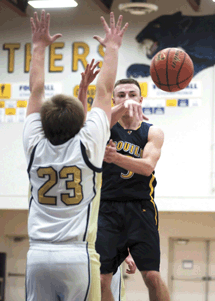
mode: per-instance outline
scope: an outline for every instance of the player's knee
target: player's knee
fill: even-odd
[[[160,273],[156,271],[148,271],[146,272],[141,272],[145,283],[148,288],[153,287],[151,288],[156,288],[160,283],[161,282]]]

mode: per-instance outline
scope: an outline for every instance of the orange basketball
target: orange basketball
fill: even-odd
[[[166,48],[157,53],[153,58],[150,67],[150,72],[152,79],[158,88],[168,92],[175,92],[183,89],[188,86],[188,85],[192,79],[194,72],[194,68],[193,63],[189,55],[184,51],[180,49],[176,48]]]

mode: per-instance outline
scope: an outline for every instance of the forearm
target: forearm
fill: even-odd
[[[117,153],[113,162],[114,164],[134,173],[146,176],[150,176],[152,173],[155,167],[149,158],[148,159],[140,158],[135,158],[120,154],[121,153]]]
[[[28,105],[27,110],[27,116],[32,113],[39,112],[41,108],[43,102],[44,94],[44,71],[45,51],[45,47],[34,46],[33,49],[32,59],[31,63],[30,76],[29,82],[31,94],[30,96]]]
[[[30,90],[31,92],[35,92],[35,90],[38,94],[40,91],[42,95],[44,93],[45,73],[44,69],[45,57],[45,47],[43,46],[35,46],[34,44],[33,49],[33,51],[31,64],[30,73]]]
[[[117,69],[118,63],[118,47],[114,46],[107,46],[105,53],[103,64],[100,72],[98,78],[96,88],[97,86],[97,90],[101,90],[99,89],[105,90],[105,93],[112,93],[114,86],[116,78]]]
[[[81,102],[84,108],[84,111],[86,117],[87,111],[87,96],[88,86],[85,86],[81,83],[80,83],[78,95],[78,98]]]

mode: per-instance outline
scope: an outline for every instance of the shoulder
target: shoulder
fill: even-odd
[[[150,126],[149,130],[149,134],[155,136],[163,136],[164,138],[164,134],[163,130],[158,127],[157,127],[153,125],[151,126]]]
[[[32,113],[26,116],[25,120],[25,124],[31,122],[35,120],[41,120],[40,113],[36,112],[34,113]]]
[[[154,124],[148,123],[143,121],[141,124],[140,129],[143,129],[141,130],[148,134],[149,130],[153,125]]]
[[[160,145],[160,143],[163,144],[164,138],[164,134],[163,130],[157,127],[152,125],[149,129],[148,140],[148,141],[152,140],[150,141],[157,141]]]
[[[106,114],[105,111],[100,108],[96,107],[95,108],[91,108],[93,109],[88,113],[87,114],[86,120],[83,128],[81,129],[88,130],[92,129],[96,127],[97,131],[100,132],[105,132],[110,131],[110,125]]]
[[[87,113],[87,120],[90,119],[91,119],[96,116],[99,116],[100,118],[101,119],[105,121],[106,121],[107,117],[107,116],[104,110],[100,108],[96,107],[92,108],[90,112]]]
[[[39,113],[33,113],[29,115],[25,118],[23,130],[25,135],[26,133],[27,137],[28,135],[37,134],[38,130],[38,128],[40,132],[42,129],[42,124],[41,120],[40,115]]]
[[[120,125],[118,121],[114,126],[113,124],[113,128],[112,126],[111,131],[118,131],[122,128],[124,130]]]

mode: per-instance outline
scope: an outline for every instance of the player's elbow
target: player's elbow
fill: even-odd
[[[44,83],[37,83],[36,85],[32,85],[31,90],[30,88],[31,93],[36,95],[40,95],[44,93]]]
[[[150,177],[153,171],[153,169],[147,169],[144,174],[144,175],[148,177],[149,175]]]
[[[105,86],[107,93],[111,93],[112,95],[114,88],[114,83],[112,80],[109,82],[107,82],[106,87]]]
[[[147,176],[151,176],[152,172],[153,172],[155,167],[154,164],[149,163],[145,166],[144,171],[144,175]]]
[[[98,86],[96,90],[97,90],[100,95],[104,97],[108,94],[112,94],[113,90],[113,85],[107,83],[103,85],[102,84]]]

